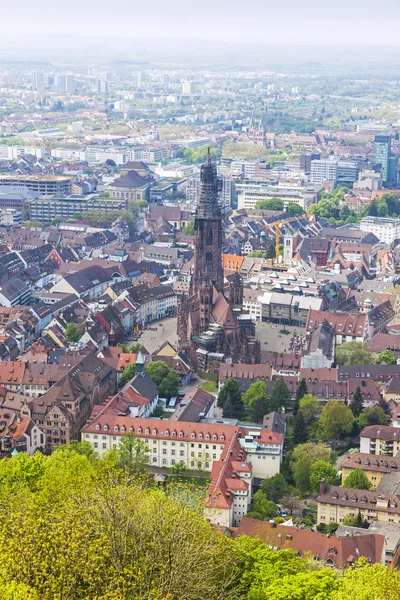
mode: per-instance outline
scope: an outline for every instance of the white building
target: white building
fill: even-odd
[[[361,219],[360,226],[360,230],[373,233],[380,241],[386,244],[393,244],[396,239],[400,239],[400,220],[398,219],[369,216]]]
[[[333,160],[311,160],[311,168],[310,179],[312,183],[317,184],[322,184],[326,182],[332,182],[335,186],[337,181],[338,162]]]

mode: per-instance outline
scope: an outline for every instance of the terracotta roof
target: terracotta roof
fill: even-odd
[[[387,441],[400,441],[400,428],[388,426],[376,425],[371,425],[373,426],[368,426],[363,429],[360,434],[360,438],[364,438],[379,439]]]
[[[262,364],[239,364],[221,363],[219,370],[219,381],[223,382],[229,379],[234,378],[257,379],[265,379],[270,380],[272,377],[272,368],[270,365]]]
[[[368,491],[338,486],[327,486],[321,481],[320,493],[316,499],[317,503],[330,504],[351,507],[356,510],[361,509],[368,509],[372,511],[380,511],[392,514],[400,514],[400,497],[394,495],[383,493],[376,491]]]
[[[21,385],[22,383],[26,367],[26,363],[22,362],[12,361],[3,361],[0,365],[0,385],[6,386],[12,386]]]
[[[356,557],[364,556],[372,563],[378,563],[382,560],[386,536],[377,534],[368,534],[361,536],[351,536],[338,538],[317,532],[308,531],[282,525],[273,526],[267,522],[244,517],[241,521],[237,531],[237,536],[246,535],[252,537],[258,537],[268,543],[275,545],[280,549],[289,548],[303,555],[310,553],[315,557],[332,564],[338,568],[343,568],[353,563]]]
[[[384,473],[400,472],[400,458],[361,453],[358,453],[353,455],[348,455],[341,464],[341,468],[358,469],[370,471],[374,471]]]
[[[187,440],[200,441],[204,442],[208,440],[224,444],[234,436],[238,432],[238,428],[230,425],[208,424],[185,422],[181,422],[170,423],[166,420],[156,419],[137,418],[122,416],[115,416],[101,415],[97,417],[92,413],[91,420],[86,424],[82,430],[84,433],[89,432],[104,431],[104,425],[108,425],[119,428],[115,435],[124,435],[121,431],[121,427],[125,427],[126,431],[132,430],[136,436],[148,437],[150,434],[152,438],[161,439],[165,439],[173,437],[182,438]]]
[[[336,335],[339,335],[355,337],[364,337],[366,326],[366,322],[367,316],[364,314],[353,315],[345,313],[310,310],[308,317],[306,328],[308,332],[313,331],[318,324],[325,319],[334,330]]]

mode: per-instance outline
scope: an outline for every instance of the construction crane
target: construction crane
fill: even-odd
[[[288,218],[277,222],[272,225],[275,227],[275,235],[276,239],[275,240],[276,259],[277,261],[279,257],[280,235],[280,229],[281,225],[302,219],[304,219],[305,215],[299,215],[299,216]]]

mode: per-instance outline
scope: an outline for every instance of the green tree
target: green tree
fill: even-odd
[[[295,402],[293,408],[293,416],[296,416],[300,406],[300,401],[307,393],[307,387],[305,378],[302,378],[298,387],[296,391],[296,395]]]
[[[275,259],[276,252],[275,245],[271,243],[271,244],[268,245],[265,255],[265,258],[271,260]]]
[[[308,434],[307,427],[304,417],[301,411],[299,411],[296,416],[294,422],[292,433],[292,440],[293,444],[297,445],[298,444],[302,444],[306,442],[308,438]]]
[[[324,438],[328,440],[335,440],[342,436],[351,432],[354,422],[354,417],[352,411],[342,402],[336,400],[332,400],[325,405],[321,413],[320,422],[323,430]]]
[[[309,427],[315,421],[316,421],[320,412],[320,404],[317,398],[316,398],[310,394],[305,394],[300,401],[300,411],[303,415],[306,427]]]
[[[66,446],[61,446],[61,448],[75,452],[90,459],[95,458],[96,454],[92,446],[89,442],[85,440],[79,441],[75,440],[71,440]]]
[[[312,492],[319,492],[320,482],[323,478],[327,484],[332,485],[339,485],[340,481],[338,475],[337,470],[334,465],[331,464],[324,461],[316,461],[310,468],[310,484]]]
[[[224,385],[218,394],[217,405],[218,407],[222,408],[223,416],[229,418],[242,418],[245,408],[242,398],[239,384],[237,380],[233,378],[228,380]]]
[[[268,396],[259,396],[254,402],[251,407],[251,419],[256,423],[262,423],[265,415],[269,413],[269,401]]]
[[[322,443],[317,443],[309,442],[296,446],[292,453],[291,461],[292,469],[299,459],[304,456],[310,460],[310,464],[313,464],[318,461],[322,460],[326,462],[330,462],[332,457],[332,453],[331,449]]]
[[[261,209],[277,211],[282,211],[284,207],[284,205],[283,201],[279,198],[273,198],[275,199],[263,200],[258,200],[256,203],[255,208],[257,209]]]
[[[284,476],[280,473],[274,474],[274,476],[267,478],[262,481],[261,488],[267,499],[273,502],[277,503],[282,496],[289,490],[289,487]]]
[[[338,346],[336,346],[336,363],[339,365],[369,365],[373,364],[372,353],[367,343],[354,341],[350,342],[345,342]]]
[[[376,360],[377,365],[378,364],[382,364],[393,365],[397,363],[397,359],[395,355],[391,350],[387,349],[386,349],[379,354]]]
[[[355,489],[367,490],[371,489],[372,485],[368,479],[367,475],[365,474],[363,470],[359,469],[355,469],[344,479],[343,487]]]
[[[310,459],[306,456],[301,456],[298,461],[296,461],[293,472],[295,484],[296,488],[303,494],[306,494],[310,489],[310,475],[311,463]]]
[[[183,228],[182,232],[184,235],[193,236],[195,235],[194,220],[192,220]]]
[[[369,600],[399,600],[400,578],[400,572],[396,569],[389,568],[377,563],[373,565],[367,562],[366,558],[362,557],[357,562],[354,568],[345,570],[341,584],[336,596],[335,600]]]
[[[285,381],[281,378],[275,382],[271,395],[270,400],[270,406],[272,411],[279,411],[283,408],[287,409],[290,405],[291,399],[291,395],[288,387]]]
[[[359,416],[362,412],[364,407],[363,406],[363,400],[360,387],[357,387],[355,392],[354,393],[351,401],[349,405],[349,407],[351,410],[355,418],[358,418]]]
[[[243,396],[243,401],[250,414],[253,421],[259,423],[263,421],[263,416],[269,412],[269,400],[266,385],[264,381],[260,380],[253,383],[248,389]]]
[[[368,409],[364,412],[359,415],[358,420],[358,425],[362,428],[368,425],[389,425],[391,420],[391,415],[384,411],[381,406],[375,406]]]
[[[302,207],[295,203],[288,203],[287,210],[287,211],[291,217],[295,217],[298,216],[303,215],[305,211],[304,211]]]
[[[155,384],[161,397],[169,398],[177,395],[179,388],[179,377],[175,370],[169,367],[163,361],[156,361],[148,364],[146,368],[146,373]]]
[[[80,328],[76,323],[72,322],[71,322],[67,324],[65,333],[65,337],[69,343],[77,343],[81,337],[81,332]]]
[[[131,363],[126,367],[125,367],[120,377],[119,382],[119,386],[122,387],[126,385],[130,380],[132,380],[136,373],[136,365],[135,363]]]
[[[146,471],[146,468],[149,462],[150,449],[148,445],[145,441],[139,438],[135,437],[133,433],[127,432],[122,437],[118,446],[117,452],[118,458],[118,465],[125,470],[132,476],[132,475],[136,476]]]
[[[250,510],[247,516],[251,518],[262,520],[269,520],[274,517],[278,516],[278,511],[277,507],[275,503],[268,500],[265,495],[260,489],[254,495]]]

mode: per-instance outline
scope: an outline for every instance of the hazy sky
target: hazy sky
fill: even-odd
[[[321,43],[352,43],[357,44],[399,46],[400,0],[336,0],[329,2],[322,0],[252,0],[248,2],[241,0],[184,0],[153,0],[149,2],[133,0],[70,0],[66,2],[21,0],[17,2],[2,0],[1,5],[1,26],[2,36],[13,36],[13,46],[18,40],[23,43],[22,35],[71,34],[87,37],[106,36],[134,39],[151,38],[178,40],[191,38],[242,42],[287,43],[300,44]]]

